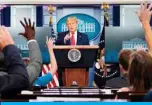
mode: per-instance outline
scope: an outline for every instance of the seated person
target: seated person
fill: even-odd
[[[25,30],[25,32],[23,33],[18,33],[27,39],[28,41],[29,55],[30,61],[26,67],[28,72],[29,77],[30,85],[34,85],[33,84],[39,75],[41,71],[42,63],[42,61],[40,49],[38,44],[36,40],[35,39],[35,32],[34,23],[33,21],[33,25],[31,25],[31,21],[29,18],[29,24],[25,18],[24,19],[25,25],[21,20],[20,22],[24,28]]]
[[[150,55],[152,56],[152,36],[151,38],[152,33],[150,23],[151,16],[152,14],[151,10],[152,6],[152,4],[150,4],[150,5],[147,9],[147,4],[141,4],[141,11],[138,12],[138,16],[140,20],[145,31],[145,38],[147,42],[148,47]],[[151,90],[145,95],[147,96],[145,96],[143,101],[150,102],[152,102],[152,91]]]
[[[30,18],[29,20],[29,24],[25,18],[24,19],[25,25],[21,20],[20,22],[24,28],[25,30],[25,32],[23,33],[18,33],[27,39],[28,40],[28,44],[29,52],[30,63],[26,66],[29,77],[30,86],[31,85],[32,85],[39,75],[41,71],[42,62],[40,49],[38,44],[36,40],[35,39],[35,32],[34,23],[34,21],[32,26],[31,23]],[[0,64],[3,64],[4,62],[4,57],[3,53],[0,53],[0,62],[1,60]],[[0,70],[1,71],[5,71],[0,73],[2,74],[0,75],[4,75],[7,74],[7,70]],[[5,69],[7,68],[3,66],[3,69]]]
[[[7,30],[3,25],[1,28],[0,26],[0,51],[2,51],[4,55],[4,63],[7,68],[8,74],[0,76],[0,94],[7,94],[7,93],[11,94],[12,92],[15,93],[13,92],[18,92],[29,87],[29,79],[27,71],[25,66],[21,57],[18,49],[14,44],[14,42],[12,38]]]
[[[100,59],[97,59],[97,61],[95,65],[94,76],[94,86],[97,86],[99,88],[108,88],[110,87],[105,87],[106,85],[106,81],[112,79],[113,77],[117,77],[118,75],[118,71],[120,71],[119,69],[119,65],[117,64],[105,64],[104,56],[104,52],[105,48],[101,47],[103,46],[103,43],[100,43],[99,46],[100,50],[99,48],[97,57],[98,58]]]
[[[145,51],[139,50],[141,51],[137,51],[133,53],[132,54],[130,58],[128,72],[128,77],[129,87],[125,87],[120,89],[119,91],[123,92],[127,91],[142,92],[148,91],[152,86],[152,59],[151,55]]]
[[[113,88],[117,88],[128,87],[129,86],[127,77],[128,75],[128,70],[130,55],[131,55],[133,51],[132,50],[124,49],[126,50],[121,50],[118,57],[119,61],[119,65],[121,73],[121,77],[114,78],[107,81],[106,86],[107,87]]]
[[[152,65],[152,57],[151,59],[152,53],[152,36],[151,38],[152,33],[150,25],[150,21],[152,13],[151,8],[152,8],[152,4],[151,3],[148,7],[146,3],[145,4],[141,4],[141,8],[138,14],[139,19],[142,24],[143,28],[145,32],[145,37],[147,44],[149,53],[142,51],[138,51],[132,55],[130,62],[129,71],[129,83],[131,87],[132,88],[123,88],[119,91],[127,91],[131,90],[136,91],[148,91],[152,86],[152,73],[151,69]]]
[[[37,79],[34,83],[34,86],[46,86],[51,80],[52,82],[53,77],[57,70],[57,64],[55,56],[53,50],[53,42],[50,38],[49,40],[47,36],[46,41],[46,42],[50,56],[51,67],[50,70],[45,76],[39,77]]]

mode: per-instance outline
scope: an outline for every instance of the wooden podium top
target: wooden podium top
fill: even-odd
[[[70,45],[66,45],[58,46],[60,45],[56,45],[52,48],[55,49],[98,49],[100,47],[97,45],[80,45],[74,46]]]

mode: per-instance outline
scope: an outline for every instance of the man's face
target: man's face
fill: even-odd
[[[67,22],[67,27],[70,32],[75,32],[77,29],[77,21],[73,19],[69,19]]]

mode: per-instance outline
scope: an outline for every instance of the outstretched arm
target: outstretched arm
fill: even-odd
[[[27,20],[24,18],[25,25],[21,20],[20,22],[24,28],[25,30],[25,32],[24,33],[20,33],[20,35],[24,36],[28,41],[29,54],[30,62],[27,67],[27,69],[29,77],[30,84],[32,85],[35,80],[36,80],[39,75],[41,71],[42,62],[40,50],[39,46],[36,40],[35,39],[35,34],[34,21],[32,25],[31,26],[31,22],[30,18],[28,23]]]
[[[151,7],[152,9],[152,5],[151,3],[149,7],[148,8],[146,2],[145,4],[141,4],[141,7],[139,13],[138,11],[138,16],[140,21],[142,24],[143,28],[145,32],[145,37],[149,51],[149,52],[152,56],[152,31],[150,25],[150,21],[152,13]]]
[[[56,72],[58,67],[57,68],[57,64],[55,56],[53,50],[53,41],[52,40],[47,38],[46,41],[46,42],[50,56],[50,60],[51,66],[50,72],[53,76]]]
[[[50,56],[50,61],[51,67],[48,73],[44,76],[40,77],[35,81],[34,85],[37,86],[46,86],[51,80],[52,82],[52,79],[57,70],[58,66],[57,68],[57,64],[55,56],[53,50],[53,42],[50,38],[49,40],[47,36],[46,41],[46,42]]]

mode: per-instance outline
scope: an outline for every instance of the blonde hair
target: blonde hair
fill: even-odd
[[[78,22],[76,17],[71,17],[73,16],[69,17],[66,19],[66,23],[70,20],[76,20],[74,21]]]

